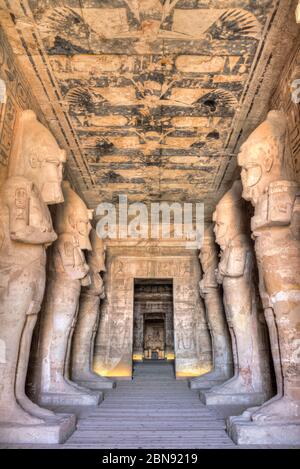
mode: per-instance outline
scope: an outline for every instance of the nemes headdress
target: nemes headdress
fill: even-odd
[[[266,120],[259,125],[250,135],[246,141],[241,147],[241,151],[238,157],[238,162],[241,167],[246,161],[249,165],[250,162],[257,163],[257,159],[261,156],[256,152],[249,152],[249,146],[260,144],[264,145],[264,150],[268,153],[278,154],[282,159],[284,152],[285,141],[287,129],[287,118],[284,112],[273,110],[268,113]]]
[[[24,110],[18,116],[16,124],[16,131],[12,153],[9,164],[9,176],[26,176],[26,171],[30,163],[31,168],[37,168],[46,160],[51,160],[64,163],[66,160],[66,151],[60,148],[51,132],[42,124],[38,121],[35,113],[31,110]]]

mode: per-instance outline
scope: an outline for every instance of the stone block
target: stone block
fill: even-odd
[[[65,394],[63,393],[45,393],[40,394],[37,401],[39,405],[46,407],[69,406],[97,406],[103,399],[103,393],[99,392],[81,393],[77,392]]]
[[[59,419],[56,418],[52,419],[47,419],[46,423],[38,425],[21,425],[10,423],[12,424],[0,424],[0,442],[10,444],[57,444],[64,443],[76,429],[76,416],[72,414],[56,414]]]
[[[236,405],[245,406],[245,409],[249,407],[260,405],[266,401],[266,397],[265,393],[250,393],[228,394],[224,394],[208,391],[200,391],[199,395],[201,402],[207,405],[217,406],[220,405]]]
[[[229,417],[227,421],[227,427],[229,435],[236,444],[243,445],[284,445],[299,446],[300,440],[300,424],[292,423],[286,424],[278,422],[279,423],[257,423],[242,417]]]
[[[222,384],[225,380],[226,378],[222,380],[212,379],[207,379],[200,377],[202,378],[196,378],[189,380],[189,385],[190,389],[198,389],[207,390],[215,386]]]
[[[97,378],[94,379],[96,380],[89,379],[91,380],[75,380],[79,385],[88,388],[88,389],[97,390],[112,389],[116,387],[116,383],[115,382],[105,378],[101,377]]]

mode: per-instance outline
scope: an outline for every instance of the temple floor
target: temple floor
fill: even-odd
[[[235,445],[226,433],[224,416],[235,413],[239,414],[238,409],[227,408],[217,409],[203,405],[198,397],[198,391],[189,389],[187,380],[176,380],[174,374],[174,366],[172,362],[154,361],[134,364],[134,376],[132,381],[118,381],[115,389],[106,392],[104,400],[98,408],[93,407],[76,409],[78,417],[77,429],[66,443],[59,445],[0,445],[0,448],[59,448],[63,449],[76,448],[103,449],[126,449],[130,448],[157,449],[171,448],[180,449],[196,448],[205,449],[221,448],[226,449],[242,448]],[[74,412],[75,408],[65,408],[65,411]],[[275,448],[275,446],[259,446],[259,448]]]

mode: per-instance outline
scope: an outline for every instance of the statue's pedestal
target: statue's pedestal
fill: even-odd
[[[104,377],[98,377],[100,378],[95,377],[95,379],[79,379],[73,378],[74,381],[81,386],[85,387],[92,390],[101,390],[112,389],[116,387],[116,383]]]
[[[77,392],[71,393],[47,392],[39,394],[37,401],[38,404],[43,407],[75,406],[97,406],[103,399],[103,394],[99,391],[89,391],[91,392],[81,393]]]
[[[0,443],[15,444],[55,444],[64,443],[76,429],[76,416],[72,414],[55,414],[59,418],[50,419],[52,418],[47,419],[46,423],[38,425],[0,424]]]
[[[237,406],[235,405],[244,406],[246,410],[249,407],[261,405],[268,399],[265,393],[247,393],[227,394],[223,394],[219,392],[205,391],[200,391],[199,395],[201,402],[207,405],[217,406],[220,405]]]
[[[236,444],[243,445],[292,445],[299,446],[300,442],[300,424],[295,424],[291,423],[285,424],[284,421],[280,423],[256,423],[242,416],[240,417],[229,417],[227,420],[227,430],[229,435]]]

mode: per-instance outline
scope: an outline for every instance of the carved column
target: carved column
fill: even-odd
[[[59,148],[52,134],[41,124],[37,121],[35,113],[29,109],[21,113],[17,122],[14,144],[9,166],[9,177],[1,188],[0,206],[0,338],[5,357],[0,363],[0,441],[15,443],[58,443],[68,437],[75,429],[75,417],[59,416],[48,410],[40,408],[29,399],[25,393],[25,386],[32,335],[44,294],[45,280],[46,247],[57,239],[47,205],[62,202],[61,179],[62,165],[65,160],[65,152]]]
[[[95,338],[98,328],[100,312],[100,299],[105,299],[104,285],[100,273],[105,271],[105,246],[103,241],[97,234],[96,230],[93,229],[90,236],[92,248],[88,253],[87,257],[89,268],[89,274],[91,281],[90,285],[82,288],[79,304],[79,310],[72,343],[71,363],[72,379],[78,383],[91,389],[113,389],[114,383],[108,379],[97,374],[93,370],[93,359]]]
[[[190,387],[193,389],[206,389],[223,382],[231,377],[233,370],[232,361],[231,342],[225,316],[220,287],[217,281],[215,272],[218,266],[218,253],[212,226],[210,226],[205,231],[203,242],[199,257],[203,273],[202,279],[199,283],[200,293],[205,302],[207,319],[212,340],[213,358],[213,369],[212,371],[190,381]]]
[[[251,409],[241,417],[232,419],[232,435],[235,440],[241,442],[257,443],[258,439],[261,443],[299,444],[300,438],[300,355],[299,350],[300,336],[300,185],[285,172],[290,156],[287,129],[287,120],[285,114],[279,111],[271,111],[264,122],[252,133],[241,149],[238,160],[242,169],[243,197],[251,202],[255,209],[255,214],[252,220],[252,229],[259,266],[260,284],[260,291],[264,302],[266,319],[268,324],[272,352],[277,381],[277,395],[258,409]]]
[[[82,285],[89,285],[90,281],[88,273],[89,269],[82,250],[91,250],[89,237],[91,216],[84,203],[80,198],[65,181],[63,188],[65,202],[57,208],[55,222],[55,227],[59,237],[52,247],[49,267],[47,288],[40,326],[39,348],[35,378],[36,398],[38,402],[48,406],[71,405],[97,405],[100,399],[101,394],[89,390],[76,384],[69,379],[69,351],[77,316],[80,291]]]
[[[261,404],[271,395],[268,350],[267,345],[264,341],[263,326],[260,320],[254,278],[254,255],[250,239],[247,232],[247,221],[245,215],[245,209],[241,197],[241,184],[238,180],[221,200],[218,205],[214,214],[216,241],[221,246],[221,258],[218,268],[217,276],[218,280],[223,286],[225,312],[231,336],[234,360],[234,377],[219,386],[214,386],[211,390],[200,394],[201,398],[206,404],[215,405],[236,405],[245,406]]]

